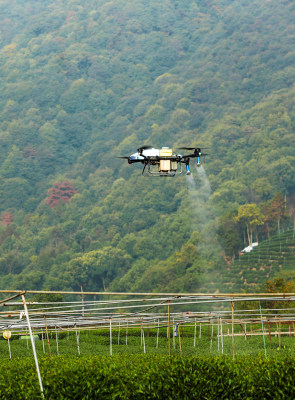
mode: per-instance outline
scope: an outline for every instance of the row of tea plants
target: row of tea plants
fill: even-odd
[[[97,356],[66,357],[62,356],[46,357],[41,357],[39,361],[43,383],[45,399],[131,399],[235,399],[293,399],[295,395],[295,356],[279,356],[266,359],[260,356],[239,357],[234,360],[229,357],[211,357],[179,356],[136,354],[138,355]],[[42,399],[33,358],[24,357],[12,360],[6,359],[2,364],[2,370],[0,382],[0,398],[5,400]]]

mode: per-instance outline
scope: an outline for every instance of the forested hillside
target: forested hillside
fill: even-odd
[[[166,0],[161,2],[153,0],[83,0],[0,0],[0,223],[0,288],[23,289],[153,291],[199,291],[210,286],[210,291],[219,289],[218,277],[231,268],[241,249],[253,241],[267,239],[293,224],[295,210],[295,134],[295,46],[295,3],[290,0]],[[129,155],[143,145],[178,147],[187,146],[209,147],[202,167],[197,170],[192,166],[193,177],[149,178],[141,176],[141,169],[115,157]]]

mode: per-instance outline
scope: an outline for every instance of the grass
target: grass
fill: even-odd
[[[47,356],[51,355],[74,356],[110,355],[110,344],[109,331],[81,331],[79,335],[79,348],[78,346],[77,337],[75,332],[68,333],[50,334],[49,346],[46,339],[40,340],[35,340],[36,351],[38,356]],[[197,325],[196,337],[194,337],[194,327],[181,327],[180,337],[173,337],[171,328],[170,348],[172,355],[215,356],[232,355],[232,344],[231,327],[223,327],[223,333],[227,335],[222,339],[217,337],[217,326],[214,327],[213,336],[211,340],[212,329],[210,325],[202,325],[201,338],[199,325]],[[143,341],[140,329],[129,330],[126,344],[126,329],[114,330],[112,334],[112,354],[168,354],[169,348],[166,328],[160,328],[158,340],[156,329],[145,330]],[[275,356],[279,353],[288,355],[295,350],[295,341],[293,329],[290,337],[288,333],[288,327],[284,327],[285,334],[280,337],[272,336],[270,341],[267,331],[265,334],[265,348],[263,336],[235,336],[234,341],[235,356],[256,355],[264,355],[266,350],[267,356]],[[19,357],[32,357],[31,341],[15,339],[9,341],[12,358]],[[10,358],[7,340],[0,340],[0,359]],[[259,329],[261,333],[261,326],[256,325],[252,328],[254,332]],[[242,329],[238,325],[235,329],[237,333],[243,333]]]

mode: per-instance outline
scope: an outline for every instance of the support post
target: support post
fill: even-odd
[[[222,355],[224,351],[223,344],[223,329],[222,320],[220,316],[220,327],[221,341]]]
[[[271,325],[269,321],[268,324],[268,326],[269,340],[271,344]]]
[[[144,355],[146,353],[145,340],[144,332],[144,328],[142,326],[142,336],[144,351]]]
[[[157,333],[156,348],[158,348],[159,342],[159,318],[158,321]]]
[[[46,316],[44,316],[45,322],[46,335],[47,339],[48,346],[49,352],[50,358],[51,356],[51,352],[50,343],[48,331],[47,325]]]
[[[217,317],[217,330],[218,346],[218,353],[220,350],[220,328],[219,319]]]
[[[112,357],[112,320],[110,317],[110,354]]]
[[[196,320],[195,318],[194,331],[194,347],[196,347],[196,334],[197,328],[196,324]]]
[[[22,299],[25,313],[29,331],[33,352],[34,357],[35,361],[38,378],[42,397],[44,397],[43,391],[43,387],[42,380],[39,367],[37,355],[36,351],[35,344],[33,336],[30,322],[29,315],[25,298],[24,294],[21,295]]]
[[[86,316],[85,315],[84,299],[84,297],[83,288],[81,284],[81,291],[82,295],[81,293],[82,303],[82,317]]]
[[[212,349],[213,340],[214,328],[214,323],[212,320],[211,325],[212,329],[211,330],[211,335],[210,348],[210,352]]]
[[[42,330],[41,333],[42,331],[41,335],[42,343],[43,352],[45,355],[45,352],[44,339],[43,328]]]
[[[7,339],[8,343],[9,354],[10,360],[12,358],[11,353],[10,341],[9,336]]]
[[[77,327],[75,322],[76,332],[76,334],[77,348],[79,356],[80,356],[80,348],[79,339],[80,331],[78,335],[78,332]]]
[[[181,339],[180,328],[180,324],[178,324],[178,329],[179,343],[180,353],[182,356],[182,352]]]
[[[281,316],[279,316],[279,350],[281,350]]]
[[[235,302],[231,301],[232,311],[232,350],[233,360],[235,360],[235,354],[234,337],[234,303]]]
[[[261,305],[260,300],[259,303],[260,312],[261,320],[262,330],[263,338],[264,348],[265,354],[265,358],[267,358],[266,346],[265,339],[265,334],[263,320]]]
[[[174,326],[174,317],[172,320],[172,329],[173,335],[172,333],[173,339],[173,349],[175,349],[175,341]]]
[[[58,340],[58,333],[57,328],[55,325],[56,340],[56,347],[57,355],[59,355],[59,351]]]
[[[170,335],[170,300],[168,300],[168,339],[169,353],[169,357],[171,354],[171,350]]]

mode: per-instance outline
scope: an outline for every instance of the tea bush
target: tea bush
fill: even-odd
[[[45,399],[139,399],[242,399],[292,399],[295,395],[295,357],[289,356],[266,359],[262,357],[241,357],[234,360],[228,357],[187,357],[160,355],[143,355],[135,355],[64,357],[40,358],[40,366],[44,389]],[[5,400],[32,399],[41,399],[33,358],[11,359],[2,364],[2,372],[0,384],[0,398]]]

